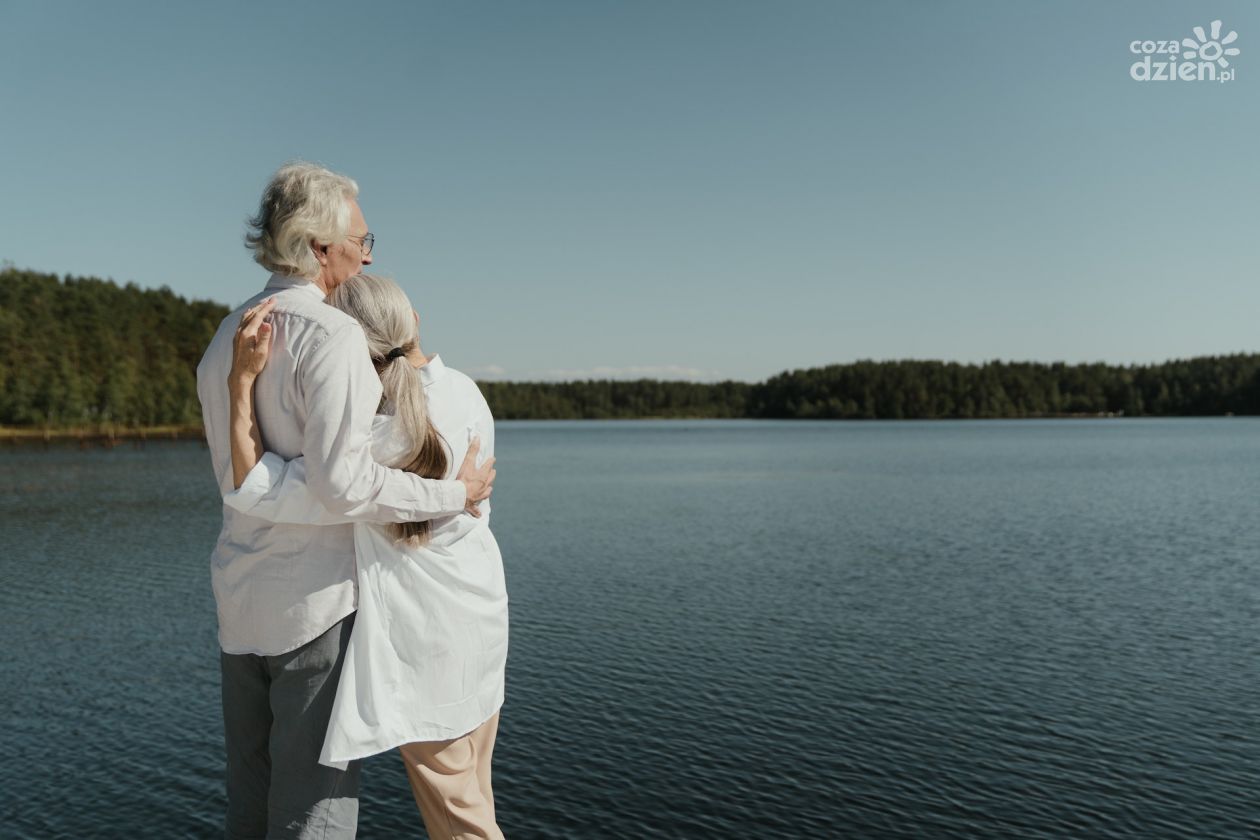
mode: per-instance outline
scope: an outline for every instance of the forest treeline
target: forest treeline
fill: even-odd
[[[734,382],[702,383],[669,381],[485,382],[480,384],[496,416],[501,419],[712,418],[905,419],[1024,417],[1109,414],[1141,416],[1260,414],[1260,354],[1237,354],[1135,366],[995,361],[979,365],[931,361],[866,361],[786,372],[759,383]],[[8,268],[0,268],[0,426],[55,428],[114,425],[128,427],[200,423],[195,383],[195,366],[228,307],[209,301],[187,300],[164,288],[153,290],[87,277],[66,277]]]
[[[194,368],[228,307],[208,301],[189,301],[166,289],[150,290],[88,277],[59,277],[7,267],[0,270],[0,425],[58,428],[88,425],[150,426],[201,423]]]

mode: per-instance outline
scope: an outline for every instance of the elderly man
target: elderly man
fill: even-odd
[[[223,321],[198,367],[198,390],[214,469],[223,495],[234,490],[229,433],[229,384],[233,339],[244,310],[273,297],[271,358],[256,382],[254,405],[266,448],[290,460],[304,455],[305,483],[328,510],[351,519],[388,522],[419,521],[460,511],[489,495],[492,470],[467,461],[454,481],[428,480],[374,463],[370,455],[371,423],[382,394],[362,329],[352,318],[322,302],[326,294],[370,263],[373,240],[358,204],[356,182],[321,167],[300,161],[281,168],[267,186],[247,240],[258,263],[273,272],[264,289]],[[317,763],[356,609],[353,524],[322,526],[276,524],[224,508],[224,525],[211,561],[219,624],[228,803],[226,834],[229,838],[353,838],[357,820],[358,765],[340,771]],[[281,506],[279,494],[261,504]]]

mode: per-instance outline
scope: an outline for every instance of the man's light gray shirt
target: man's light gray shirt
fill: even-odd
[[[422,520],[462,511],[466,497],[462,482],[429,480],[375,463],[371,457],[371,427],[382,393],[362,329],[350,316],[326,304],[320,287],[304,279],[273,275],[263,291],[224,318],[197,369],[198,389],[208,445],[222,497],[233,490],[229,428],[230,406],[228,383],[234,335],[245,309],[274,295],[272,350],[254,389],[255,409],[265,450],[292,460],[304,455],[300,479],[330,512],[344,517],[347,523],[325,526],[277,524],[223,507],[224,525],[211,559],[213,587],[218,611],[220,645],[226,653],[274,655],[290,651],[315,638],[356,608],[353,521],[401,522]],[[259,504],[281,506],[280,491]]]

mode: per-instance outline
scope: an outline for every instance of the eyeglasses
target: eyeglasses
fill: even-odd
[[[363,236],[347,236],[347,239],[358,240],[364,256],[370,255],[374,246],[375,236],[369,232]]]

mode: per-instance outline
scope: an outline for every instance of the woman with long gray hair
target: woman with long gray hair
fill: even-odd
[[[430,838],[503,837],[495,820],[490,773],[492,752],[503,698],[508,633],[507,600],[500,553],[489,527],[490,505],[485,500],[474,513],[416,523],[354,525],[359,608],[342,669],[320,763],[337,766],[398,747]],[[403,291],[390,279],[358,274],[333,290],[327,302],[352,316],[363,328],[384,393],[373,428],[372,451],[376,461],[429,478],[450,478],[471,449],[492,460],[495,432],[491,412],[473,380],[420,350],[417,316]],[[325,511],[299,481],[283,486],[302,469],[301,458],[288,462],[264,449],[253,412],[252,387],[244,387],[232,414],[232,459],[236,489],[224,502],[247,515],[263,496],[288,493],[276,521],[330,525],[346,521]],[[269,300],[245,313],[234,344],[233,375],[249,382],[266,366],[272,332],[267,318],[274,303]]]

